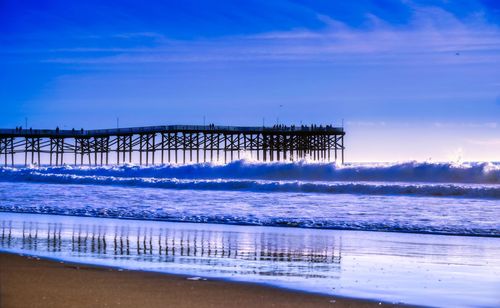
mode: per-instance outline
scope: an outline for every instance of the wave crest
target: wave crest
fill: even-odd
[[[500,184],[500,164],[487,162],[465,163],[444,163],[414,162],[373,164],[351,164],[340,166],[333,163],[313,163],[304,161],[296,162],[281,162],[265,163],[246,160],[240,160],[225,164],[201,163],[200,164],[180,165],[172,164],[150,167],[131,165],[100,167],[74,167],[70,166],[31,168],[0,168],[0,177],[6,177],[11,176],[13,171],[28,172],[35,171],[40,174],[60,174],[86,176],[110,176],[120,178],[150,178],[165,179],[169,178],[184,179],[236,179],[306,181],[345,181],[356,182],[360,181],[387,182],[455,183]]]
[[[174,189],[209,190],[240,191],[265,192],[312,193],[331,194],[389,195],[443,197],[459,197],[485,199],[500,199],[500,187],[492,185],[442,184],[392,183],[344,182],[324,182],[278,181],[243,179],[173,179],[141,177],[124,177],[65,174],[48,174],[35,171],[21,170],[23,171],[12,171],[8,178],[10,182],[29,182],[63,184],[81,184],[140,187]],[[9,172],[4,171],[3,175]]]

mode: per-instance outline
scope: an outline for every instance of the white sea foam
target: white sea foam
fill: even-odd
[[[308,192],[287,192],[282,190],[278,193],[259,190],[253,191],[237,189],[224,191],[209,189],[192,190],[193,180],[172,180],[169,185],[176,182],[191,188],[189,190],[179,189],[156,189],[158,181],[149,179],[140,183],[150,183],[153,187],[123,185],[117,186],[114,180],[108,179],[112,185],[55,184],[34,182],[0,182],[0,212],[15,212],[113,218],[126,218],[146,220],[159,220],[206,223],[278,226],[313,228],[429,233],[466,235],[499,236],[500,228],[499,222],[500,204],[499,199],[442,198],[408,195],[389,195],[331,194]],[[204,185],[228,184],[222,180],[204,180],[197,183]],[[75,176],[63,176],[71,179]],[[245,185],[238,181],[236,185]]]
[[[470,164],[466,165],[409,163],[393,165],[364,165],[339,167],[332,164],[280,163],[263,164],[240,161],[225,165],[204,164],[181,166],[170,165],[157,167],[122,166],[118,167],[79,167],[23,168],[16,169],[5,168],[0,171],[0,181],[76,184],[110,185],[178,189],[241,191],[266,192],[284,192],[340,194],[383,195],[395,195],[500,199],[500,186],[496,185],[500,177],[500,166],[492,164]]]
[[[498,223],[500,199],[500,165],[493,163],[469,163],[465,164],[437,163],[365,164],[338,166],[334,164],[301,162],[295,163],[282,162],[261,163],[243,160],[225,164],[196,164],[190,165],[87,167],[0,168],[0,211],[160,220],[299,227],[408,232],[498,236]]]
[[[149,167],[133,165],[102,167],[74,167],[70,165],[59,167],[25,168],[14,169],[6,168],[1,169],[0,176],[5,178],[13,175],[15,170],[23,174],[28,174],[35,171],[39,174],[65,174],[83,176],[104,176],[134,178],[150,178],[163,179],[167,178],[186,179],[244,179],[277,180],[318,181],[347,181],[354,182],[363,181],[386,182],[458,183],[495,184],[500,184],[500,163],[481,162],[461,163],[440,163],[420,162],[349,164],[341,166],[333,163],[313,163],[304,161],[296,162],[281,162],[265,163],[246,160],[240,160],[225,164],[218,164],[206,163],[182,165],[171,164]]]

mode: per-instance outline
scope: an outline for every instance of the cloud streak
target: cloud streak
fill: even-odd
[[[53,49],[41,54],[40,61],[44,62],[68,64],[122,64],[145,63],[182,63],[252,61],[314,61],[344,64],[375,65],[445,65],[496,64],[500,63],[500,31],[499,27],[486,21],[481,14],[475,14],[466,21],[460,20],[450,13],[438,7],[417,7],[409,24],[403,27],[392,25],[374,15],[367,16],[371,26],[364,28],[355,28],[326,16],[318,14],[317,18],[325,24],[320,30],[298,29],[247,35],[228,36],[208,39],[184,40],[173,40],[159,33],[148,32],[115,34],[112,39],[119,41],[125,40],[129,42],[140,44],[141,40],[153,41],[155,46],[115,47],[90,46],[82,47]]]

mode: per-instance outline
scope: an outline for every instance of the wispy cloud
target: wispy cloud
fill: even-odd
[[[433,126],[437,128],[482,128],[495,129],[499,127],[498,123],[496,122],[435,122],[434,121]]]
[[[467,139],[466,141],[471,144],[475,145],[484,146],[500,146],[500,138],[494,138],[490,139]]]
[[[320,30],[298,29],[257,34],[193,40],[172,40],[159,33],[147,32],[116,34],[113,39],[129,41],[151,39],[155,46],[145,47],[116,48],[90,47],[66,48],[58,50],[52,50],[49,56],[44,57],[43,61],[57,63],[93,63],[98,64],[184,62],[251,61],[317,61],[366,65],[383,63],[399,65],[496,64],[500,63],[500,31],[499,27],[486,21],[481,14],[473,14],[465,21],[457,19],[454,15],[440,8],[434,7],[414,7],[414,14],[410,23],[404,27],[392,25],[372,14],[365,16],[370,26],[363,28],[354,28],[330,17],[318,14],[317,18],[325,24]],[[86,51],[96,53],[89,56],[81,54]]]
[[[418,123],[407,121],[373,121],[353,120],[349,120],[351,121],[346,121],[346,125],[350,126],[361,127],[407,127],[414,126],[434,128],[441,129],[468,129],[472,128],[483,129],[495,129],[500,128],[499,123],[495,122],[459,122],[445,121],[439,122],[419,121]]]
[[[383,127],[387,126],[387,122],[383,121],[347,121],[346,124],[347,126],[362,127]]]

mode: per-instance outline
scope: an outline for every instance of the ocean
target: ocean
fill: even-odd
[[[0,167],[0,221],[2,228],[1,250],[69,261],[128,268],[268,284],[303,291],[429,306],[500,306],[500,163],[438,163],[424,162],[353,164],[340,165],[305,161],[264,163],[247,160],[240,160],[226,164],[193,164],[189,165],[80,167]],[[99,242],[100,248],[89,248]]]

